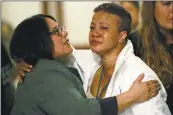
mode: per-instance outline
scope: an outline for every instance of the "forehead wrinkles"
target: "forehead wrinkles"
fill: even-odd
[[[97,22],[101,24],[107,24],[111,23],[111,25],[113,21],[114,22],[118,24],[119,20],[120,22],[120,17],[115,14],[108,13],[104,12],[96,12],[93,17],[92,20],[92,24],[96,23]]]
[[[110,15],[107,13],[100,12],[96,12],[93,17],[92,19],[92,23],[94,23],[98,22],[102,24],[102,23],[106,23],[106,25],[108,21],[106,20],[108,20]]]

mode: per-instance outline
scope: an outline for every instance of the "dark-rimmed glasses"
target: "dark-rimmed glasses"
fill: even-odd
[[[52,32],[49,32],[49,35],[53,34],[57,34],[58,36],[62,36],[62,32],[65,31],[65,27],[63,26],[55,26],[57,27],[53,28]]]

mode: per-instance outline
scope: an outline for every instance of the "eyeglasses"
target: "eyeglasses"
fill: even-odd
[[[57,26],[51,31],[53,32],[49,32],[49,35],[53,34],[57,34],[58,36],[62,36],[62,32],[65,31],[65,27],[63,26]]]

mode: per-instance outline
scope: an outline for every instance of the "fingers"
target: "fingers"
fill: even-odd
[[[18,78],[21,84],[23,81],[23,77],[25,76],[25,72],[30,72],[31,68],[32,70],[32,65],[30,65],[26,63],[23,61],[20,60],[16,62],[16,67],[15,67],[17,75],[18,73]]]
[[[23,83],[23,80],[21,76],[18,77],[20,83]]]
[[[158,80],[149,80],[151,81],[146,81],[148,87],[149,86],[155,84],[159,84]]]
[[[32,67],[32,65],[30,65],[24,62],[25,61],[19,61],[21,62],[17,62],[16,65],[16,71],[19,75],[23,76],[24,74],[24,72],[30,72],[30,71]]]
[[[32,65],[30,65],[24,62],[25,61],[21,61],[17,63],[17,65],[25,67],[29,69],[33,68],[32,67]]]
[[[19,69],[19,71],[30,72],[31,69],[25,66],[21,66],[17,69]]]
[[[151,90],[161,86],[159,82],[155,82],[151,83],[147,84],[147,85]]]
[[[148,100],[156,96],[159,92],[161,88],[161,86],[157,80],[151,80],[144,83],[147,83],[148,91]]]
[[[17,73],[21,76],[19,77],[24,77],[25,76],[25,72],[21,71],[20,71]]]
[[[153,84],[153,86],[151,87],[149,87],[149,99],[150,99],[158,94],[161,88],[161,85],[159,84]]]
[[[141,82],[144,77],[144,73],[141,73],[138,77],[134,82]]]
[[[150,92],[148,98],[148,100],[156,96],[159,92],[161,88],[159,87],[155,89],[155,90]]]
[[[156,96],[159,92],[161,88],[161,86],[157,80],[152,80],[144,82],[141,82],[141,81],[144,77],[144,76],[142,73],[135,81],[133,84],[135,86],[137,86],[137,88],[133,87],[131,88],[135,88],[135,91],[132,93],[138,93],[134,95],[138,96],[137,97],[136,101],[139,102],[143,102],[148,100]]]

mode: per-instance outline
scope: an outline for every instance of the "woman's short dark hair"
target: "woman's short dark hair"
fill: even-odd
[[[49,18],[55,21],[56,21],[52,16],[43,14],[39,14],[35,15],[26,19],[19,24],[14,31],[11,42],[10,47],[10,52],[13,59],[17,61],[20,60],[22,60],[28,63],[28,64],[32,64],[34,66],[39,59],[52,59],[53,42],[52,41],[49,36],[49,29],[47,23],[46,24],[45,18]]]
[[[132,21],[130,13],[127,11],[121,6],[117,4],[113,3],[104,3],[100,5],[94,9],[94,12],[97,12],[102,11],[108,13],[114,14],[119,16],[120,18],[120,22],[118,26],[119,30],[122,31],[127,31],[128,36],[131,31],[131,25]]]

